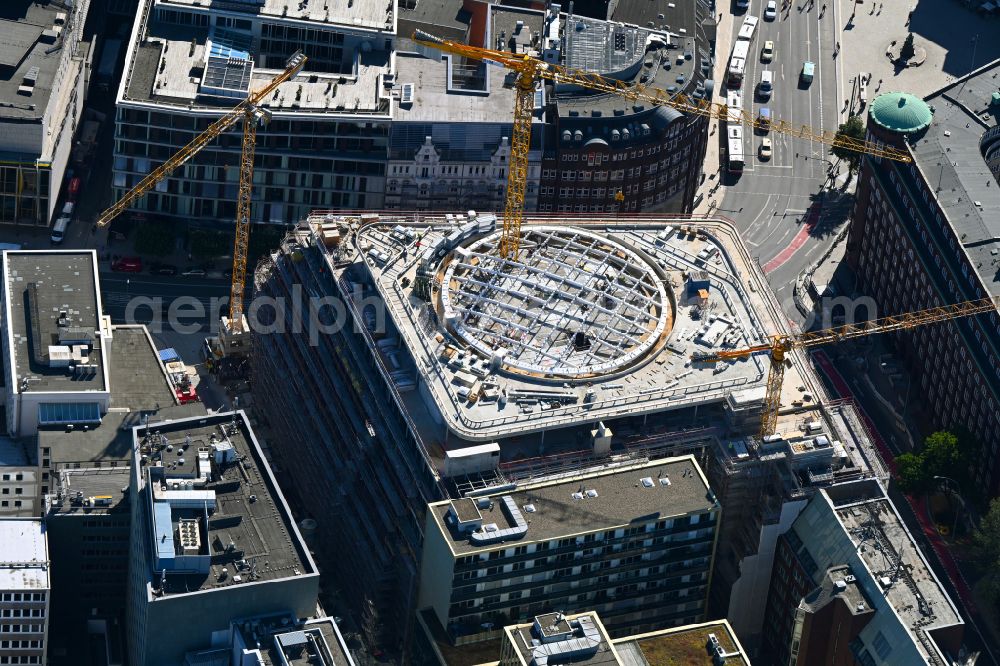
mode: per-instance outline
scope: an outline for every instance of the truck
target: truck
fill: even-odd
[[[100,90],[105,91],[109,91],[113,80],[120,50],[123,42],[117,38],[109,38],[104,43],[102,53],[96,73],[95,79]]]

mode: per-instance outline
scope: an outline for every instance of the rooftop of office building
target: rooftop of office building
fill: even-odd
[[[997,77],[1000,72],[1000,61],[994,61],[927,97],[926,101],[933,113],[933,119],[926,131],[911,140],[910,146],[916,166],[936,197],[938,206],[955,231],[990,295],[1000,295],[1000,185],[984,159],[982,141],[985,133],[997,127],[1000,119],[1000,90]]]
[[[598,72],[611,77],[665,90],[670,93],[684,93],[696,98],[712,97],[710,40],[714,38],[714,18],[703,3],[692,1],[651,5],[641,0],[625,0],[615,3],[610,17],[606,16],[608,4],[599,2],[574,2],[574,15],[563,15],[562,33],[567,66]],[[641,102],[633,102],[614,96],[570,92],[557,88],[556,101],[562,118],[579,117],[584,140],[616,141],[611,129],[630,129],[630,136],[641,137],[644,123],[661,131],[681,114],[666,107],[655,108]],[[589,132],[594,117],[605,117],[596,133]]]
[[[590,612],[571,615],[555,612],[537,616],[533,623],[505,626],[503,640],[512,647],[523,665],[540,666],[570,663],[586,666],[622,666],[622,662],[615,653],[610,639],[596,612]]]
[[[198,591],[215,590],[306,575],[316,575],[316,568],[296,527],[288,507],[243,412],[230,412],[133,427],[134,451],[133,465],[141,476],[140,492],[148,494],[151,541],[149,580],[158,599]]]
[[[38,444],[41,449],[48,449],[53,468],[80,463],[82,468],[109,467],[115,463],[127,466],[132,456],[132,442],[131,427],[151,423],[206,414],[204,406],[200,401],[180,406],[166,376],[153,342],[147,330],[141,326],[112,326],[108,370],[112,386],[110,407],[98,426],[76,427],[70,429],[65,426],[41,427],[38,432]]]
[[[301,44],[297,38],[256,39],[250,32],[234,28],[208,27],[168,23],[150,11],[129,48],[123,102],[150,102],[160,106],[182,110],[213,107],[226,108],[234,106],[252,91],[262,88],[283,71],[285,62]],[[332,43],[335,35],[342,39],[343,57],[339,71],[307,60],[302,71],[293,79],[282,83],[264,105],[274,113],[386,116],[389,111],[390,54],[379,37],[354,34],[345,39],[335,23],[321,19],[325,14],[319,1],[279,3],[268,0],[267,6],[302,6],[316,10],[302,15],[309,20],[307,29],[326,36],[322,43]],[[337,4],[337,8],[353,13],[345,22],[361,27],[377,14],[372,5],[384,12],[386,3],[373,0],[359,0],[355,2]],[[192,12],[205,12],[205,8],[186,0],[166,0],[156,6],[174,5],[190,8]],[[287,47],[288,52],[264,52],[268,45],[278,49]],[[278,13],[265,24],[280,23],[280,7]],[[287,29],[299,30],[300,21],[292,21]],[[142,0],[147,5],[155,0]]]
[[[289,625],[286,617],[267,618],[239,623],[244,642],[249,646],[260,644],[260,666],[354,666],[342,635],[334,619],[327,617],[307,621],[303,624]]]
[[[49,588],[49,559],[45,525],[42,521],[29,519],[14,519],[0,519],[0,589],[7,591],[28,590],[44,590]]]
[[[843,486],[826,489],[823,494],[831,504],[842,529],[846,532],[878,590],[892,608],[895,615],[914,638],[914,642],[923,652],[927,649],[924,638],[925,632],[963,622],[950,598],[935,575],[891,502],[874,482],[861,482],[851,485],[874,490],[869,494],[858,496]]]
[[[763,358],[713,365],[691,360],[694,353],[758,343],[783,326],[765,292],[767,288],[736,232],[726,224],[709,220],[689,224],[600,219],[529,222],[522,229],[521,252],[516,260],[499,260],[494,215],[448,215],[416,222],[404,217],[386,217],[362,227],[352,242],[341,244],[328,235],[347,222],[315,215],[311,232],[301,240],[323,247],[330,238],[328,261],[345,279],[349,291],[370,278],[388,311],[384,331],[375,312],[362,313],[371,345],[417,429],[426,431],[431,456],[443,457],[444,450],[432,450],[441,421],[464,442],[484,442],[625,416],[657,413],[725,399],[760,405],[767,372]],[[783,404],[812,400],[794,366],[795,378],[786,378]],[[417,372],[428,391],[414,391]],[[452,440],[446,448],[450,451],[463,443]]]
[[[70,515],[85,516],[93,514],[124,513],[129,512],[128,492],[130,477],[130,468],[124,464],[116,467],[62,468],[52,473],[52,491],[47,500],[47,509],[50,515]]]
[[[394,112],[394,120],[417,122],[440,122],[444,120],[511,124],[513,116],[515,93],[508,73],[503,69],[465,59],[452,57],[428,47],[416,46],[410,39],[400,39],[396,58],[397,83],[393,89],[398,91]],[[542,28],[543,13],[536,10],[490,4],[473,5],[478,12],[485,12],[486,47],[516,53],[535,52],[531,44],[531,35]],[[451,33],[447,28],[454,21],[446,18],[462,11],[462,3],[451,1],[421,9],[422,1],[409,14],[408,21],[433,36],[445,37]],[[443,21],[445,29],[439,31],[437,21]],[[466,37],[455,34],[454,38],[464,42]]]
[[[456,556],[528,543],[547,541],[580,534],[624,527],[636,521],[644,522],[669,519],[712,510],[718,505],[706,479],[693,456],[683,456],[619,469],[582,471],[555,481],[540,482],[476,497],[443,501],[429,505],[436,523]]]
[[[865,595],[864,591],[858,583],[849,566],[841,565],[828,569],[819,586],[805,597],[801,602],[800,607],[811,612],[817,612],[831,603],[839,601],[843,603],[854,616],[873,612],[873,607]]]
[[[614,640],[613,645],[623,665],[642,664],[656,665],[679,664],[686,666],[714,666],[721,663],[727,666],[750,666],[749,658],[728,621],[724,619],[693,625],[688,625]]]
[[[158,6],[168,8],[172,6],[190,8],[196,11],[206,13],[215,9],[214,5],[231,12],[240,12],[273,23],[287,20],[289,24],[305,22],[322,25],[392,32],[397,4],[396,0],[356,0],[335,4],[325,0],[239,0],[235,2],[231,0],[155,0]]]
[[[0,119],[27,120],[40,120],[45,112],[62,55],[62,49],[57,48],[68,30],[71,11],[54,3],[23,0],[6,0],[0,7],[0,101]]]
[[[656,86],[673,93],[682,92],[698,97],[712,94],[712,84],[705,85],[710,72],[710,56],[702,24],[696,19],[698,2],[690,2],[653,9],[649,4],[618,3],[614,23],[597,14],[561,13],[559,4],[546,11],[482,4],[482,11],[489,11],[483,47],[516,53],[527,53],[577,69],[596,72],[615,79]],[[433,56],[431,60],[401,52],[397,62],[400,103],[394,113],[397,119],[416,121],[440,120],[444,117],[465,122],[511,122],[514,96],[511,76],[501,69],[455,59],[451,72],[434,50],[418,48],[419,52]],[[638,139],[652,127],[660,131],[682,115],[666,107],[655,108],[613,96],[557,85],[555,89],[557,110],[571,133],[567,141],[628,141],[630,137]],[[461,3],[445,1],[403,12],[404,24],[440,37],[466,42],[472,18]],[[536,98],[536,118],[545,104],[545,92],[540,90]],[[580,125],[581,137],[574,135],[575,117]],[[405,39],[401,44],[402,51],[413,49]],[[628,19],[618,19],[618,13],[628,14]],[[399,86],[410,84],[409,93]],[[596,127],[593,119],[603,118]]]
[[[543,666],[547,664],[581,664],[585,666],[628,666],[642,664],[653,666],[681,665],[686,666],[713,666],[722,663],[732,666],[750,666],[750,661],[728,622],[721,620],[612,639],[608,635],[596,611],[570,615],[554,612],[538,616],[530,623],[505,627],[503,640],[513,648],[521,663],[527,666]],[[716,660],[716,654],[724,655],[724,661]]]
[[[864,662],[863,653],[872,650],[884,657],[886,637],[890,637],[895,660],[935,664],[952,663],[945,656],[937,638],[958,635],[950,631],[938,632],[947,628],[961,628],[963,620],[886,494],[884,486],[876,480],[866,479],[832,485],[815,494],[783,537],[810,581],[817,586],[803,599],[804,610],[817,610],[839,594],[852,605],[852,614],[859,616],[875,611],[858,624],[864,628],[859,636],[859,660]]]
[[[105,344],[107,331],[101,311],[95,251],[76,250],[54,251],[4,251],[4,296],[8,309],[8,343],[14,366],[8,369],[8,381],[14,381],[20,392],[105,392],[109,390]]]

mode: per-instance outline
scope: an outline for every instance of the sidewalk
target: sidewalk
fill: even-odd
[[[722,199],[723,193],[719,191],[713,191],[712,187],[721,188],[720,175],[719,133],[720,129],[718,120],[712,119],[709,124],[709,133],[707,149],[702,172],[705,176],[705,180],[700,186],[695,196],[695,200],[701,199],[693,213],[703,215],[708,213],[710,200]],[[724,102],[723,89],[732,41],[734,15],[724,8],[721,12],[722,17],[716,30],[715,60],[713,74],[715,85],[715,98]]]
[[[853,21],[849,21],[852,4],[848,1],[841,2],[836,16],[843,46],[841,55],[844,79],[843,97],[850,95],[853,78],[860,72],[870,73],[872,77],[867,96],[868,103],[880,92],[901,91],[924,97],[970,71],[1000,57],[1000,21],[984,17],[954,0],[875,0],[856,5],[856,14]],[[885,55],[893,40],[900,44],[911,30],[914,34],[916,47],[922,47],[926,53],[926,59],[921,66],[897,70]]]

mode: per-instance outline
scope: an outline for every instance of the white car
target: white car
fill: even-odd
[[[773,21],[776,17],[776,0],[768,0],[764,12],[764,19],[766,20]]]
[[[772,143],[770,138],[763,138],[759,150],[759,155],[762,160],[770,160],[772,153]]]
[[[763,48],[761,52],[761,61],[765,63],[769,63],[773,60],[774,54],[774,42],[771,40],[766,40],[764,44]]]

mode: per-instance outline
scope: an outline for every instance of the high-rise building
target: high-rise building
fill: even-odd
[[[475,45],[521,53],[698,98],[711,98],[715,86],[710,79],[715,19],[709,2],[691,0],[656,9],[635,0],[616,3],[611,17],[600,9],[569,15],[559,3],[543,9],[507,6],[472,0],[402,4],[365,0],[319,9],[270,0],[221,4],[178,0],[142,0],[128,49],[124,79],[118,91],[114,187],[119,196],[255,87],[261,86],[282,68],[287,57],[300,47],[309,58],[304,71],[266,103],[274,118],[257,136],[253,219],[273,223],[295,222],[314,209],[462,210],[472,205],[482,210],[501,210],[506,190],[514,96],[507,72],[414,46],[410,38],[416,29]],[[547,83],[536,94],[525,206],[528,211],[588,213],[649,210],[690,212],[707,142],[707,119]],[[228,220],[235,215],[240,141],[236,130],[209,145],[133,206],[149,215]]]
[[[252,385],[260,420],[284,445],[273,449],[279,477],[295,480],[286,487],[298,516],[317,521],[316,551],[324,569],[336,579],[368,638],[390,649],[403,649],[412,639],[428,505],[478,492],[501,496],[506,483],[531,484],[554,474],[579,475],[584,468],[604,464],[613,453],[641,462],[712,449],[716,440],[745,435],[759,423],[767,365],[760,358],[712,367],[690,361],[695,351],[762,340],[785,321],[736,231],[724,222],[565,219],[556,224],[528,219],[519,261],[501,267],[496,259],[497,223],[492,214],[422,216],[388,215],[339,216],[324,213],[307,218],[256,271],[255,288],[263,308],[250,308]],[[802,419],[819,421],[829,449],[806,454],[815,473],[864,466],[864,452],[846,455],[834,443],[866,450],[851,431],[817,407],[824,395],[810,369],[796,362],[788,369],[781,403],[794,412],[780,417],[788,436]]]
[[[800,414],[798,419],[787,419],[765,443],[754,438],[720,439],[705,462],[705,472],[724,509],[711,591],[710,613],[714,616],[725,616],[739,634],[744,645],[755,653],[765,630],[765,606],[777,539],[792,524],[813,494],[822,488],[863,478],[873,478],[887,483],[888,471],[876,450],[854,405],[841,403],[836,405],[822,404],[815,410]]]
[[[427,513],[418,604],[425,623],[437,623],[452,640],[462,642],[483,633],[483,628],[521,622],[548,611],[595,609],[615,636],[704,621],[721,508],[693,456],[666,459],[609,471],[584,473],[553,481],[433,503]]]
[[[312,617],[316,612],[319,575],[244,413],[230,412],[133,427],[131,470],[131,530],[127,620],[129,662],[153,666],[182,664],[185,654],[212,644],[216,632],[227,632],[237,619],[278,613],[294,620]]]
[[[0,13],[0,33],[7,37],[0,52],[0,127],[0,152],[4,156],[0,166],[0,224],[47,226],[56,217],[61,187],[69,159],[74,135],[83,112],[88,64],[93,43],[83,42],[83,31],[90,5],[90,0],[69,3],[50,1],[5,3]]]
[[[46,653],[49,624],[50,558],[44,522],[34,519],[6,518],[0,520],[0,664],[47,664]]]
[[[801,666],[855,664],[928,664],[935,666],[951,664],[961,651],[964,628],[963,620],[878,481],[862,480],[825,488],[814,494],[789,530],[779,537],[765,616],[764,651],[771,663]]]
[[[691,212],[708,139],[707,119],[604,94],[592,94],[575,86],[543,84],[536,94],[525,202],[526,210],[544,212],[607,213],[623,211]],[[711,76],[714,19],[710,4],[696,0],[656,7],[630,0],[606,6],[552,4],[544,10],[463,1],[419,4],[400,10],[401,35],[409,36],[416,29],[470,44],[517,53],[529,53],[550,62],[700,98],[711,98],[714,88]],[[468,63],[422,48],[416,49],[431,59],[410,54],[411,42],[400,39],[396,61],[399,96],[390,133],[390,153],[387,171],[386,207],[423,210],[460,210],[472,204],[481,211],[503,209],[514,97],[505,72],[481,63]]]
[[[1000,262],[996,211],[1000,209],[1000,184],[986,161],[994,152],[1000,106],[995,77],[1000,70],[1000,61],[994,61],[921,100],[905,93],[885,93],[872,100],[868,115],[868,138],[900,147],[913,158],[908,163],[866,156],[862,162],[845,257],[857,275],[857,288],[873,297],[879,306],[878,317],[1000,295],[996,275]],[[983,495],[997,494],[1000,479],[1000,316],[994,312],[895,334],[891,338],[913,378],[910,403],[919,402],[922,425],[929,430],[964,426],[977,439],[981,451],[971,475]]]
[[[3,252],[2,341],[5,364],[5,400],[7,433],[17,437],[34,435],[40,427],[67,424],[98,425],[111,404],[107,344],[111,337],[110,324],[101,311],[96,252],[75,250],[53,251],[7,251]]]
[[[533,622],[505,627],[501,641],[499,666],[542,666],[546,664],[577,663],[607,666],[625,666],[633,664],[669,664],[750,666],[750,661],[735,633],[725,619],[611,639],[597,612],[571,614],[555,612],[535,617]]]
[[[201,404],[179,405],[149,332],[143,326],[115,325],[103,314],[95,251],[38,251],[3,252],[2,341],[7,428],[12,434],[0,440],[0,516],[44,516],[53,562],[48,616],[54,619],[48,642],[48,663],[89,666],[96,653],[78,651],[80,644],[101,644],[111,664],[123,663],[122,632],[129,539],[128,470],[132,455],[130,426],[205,413]]]
[[[118,90],[113,187],[119,196],[234,105],[282,71],[289,56],[301,49],[309,59],[298,77],[281,85],[265,106],[273,115],[268,125],[257,134],[254,179],[254,220],[277,223],[296,222],[314,208],[382,208],[390,110],[391,52],[396,16],[395,1],[361,0],[326,5],[266,0],[220,3],[189,0],[142,0],[127,50],[125,75]],[[212,142],[134,205],[149,215],[231,221],[235,218],[242,134],[236,129]]]

